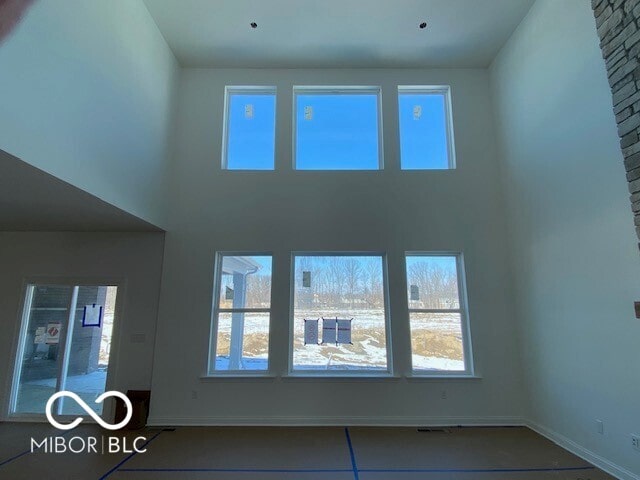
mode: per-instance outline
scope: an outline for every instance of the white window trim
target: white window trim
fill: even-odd
[[[224,108],[222,130],[222,139],[221,164],[222,170],[237,172],[247,171],[262,172],[275,171],[276,156],[275,151],[276,146],[277,112],[277,86],[225,86],[224,97]],[[230,98],[234,94],[271,95],[275,95],[274,114],[274,141],[273,164],[273,168],[269,169],[229,169],[228,164],[228,138],[229,128],[228,124],[229,120]]]
[[[468,311],[469,311],[463,253],[461,252],[451,252],[407,251],[404,256],[405,266],[405,278],[408,285],[407,258],[413,256],[427,256],[431,257],[440,256],[455,257],[459,299],[459,309],[413,309],[409,307],[409,301],[407,292],[405,296],[408,312],[407,321],[409,325],[409,332],[411,332],[410,314],[413,312],[428,312],[432,313],[459,312],[461,316],[461,329],[463,340],[463,349],[465,369],[461,371],[445,370],[419,370],[413,368],[413,345],[410,341],[411,347],[411,377],[456,378],[456,377],[467,378],[480,378],[476,375],[474,364],[470,325]]]
[[[274,375],[271,371],[272,366],[271,357],[267,357],[267,370],[215,370],[217,345],[218,319],[220,313],[227,313],[235,311],[252,312],[269,312],[269,335],[268,340],[270,349],[271,343],[271,324],[272,320],[271,316],[273,304],[273,252],[239,251],[220,251],[215,253],[214,272],[212,314],[210,324],[210,332],[208,346],[206,373],[200,378],[225,377],[270,377]],[[271,257],[272,272],[271,276],[272,280],[272,284],[270,304],[270,308],[248,308],[238,309],[220,308],[220,298],[222,266],[223,259],[227,256],[267,256]]]
[[[291,253],[290,290],[289,299],[290,307],[289,324],[288,369],[287,374],[282,378],[302,378],[306,377],[331,378],[394,378],[392,347],[388,277],[387,256],[385,252],[375,251],[295,251]],[[385,310],[385,333],[387,364],[387,370],[313,370],[295,369],[293,363],[295,295],[295,259],[299,256],[370,256],[381,257],[382,261],[383,290]]]
[[[293,90],[292,133],[292,166],[294,171],[305,171],[316,172],[320,171],[343,172],[353,172],[380,171],[384,170],[383,135],[382,92],[382,88],[378,86],[306,86],[294,85]],[[310,94],[314,95],[367,94],[374,94],[377,96],[378,146],[378,168],[374,169],[327,169],[323,168],[309,169],[298,169],[296,156],[297,146],[297,108],[298,94],[308,95]]]
[[[419,86],[420,85],[398,85],[397,89],[398,91],[398,116],[400,111],[399,101],[402,94],[416,94],[439,95],[443,95],[445,99],[445,125],[447,144],[448,166],[448,170],[452,170],[457,168],[455,149],[453,121],[451,88],[447,85]],[[398,117],[398,154],[400,169],[406,170],[402,168],[401,145],[401,137],[400,122]],[[421,168],[423,169],[405,169],[408,171],[431,170],[437,169]]]

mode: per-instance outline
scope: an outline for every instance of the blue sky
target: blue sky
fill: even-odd
[[[230,94],[227,154],[227,168],[232,169],[245,169],[272,170],[274,166],[275,134],[275,94],[255,94],[251,95],[239,94]],[[253,105],[253,118],[245,118],[245,105]]]
[[[377,95],[371,94],[336,95],[321,95],[299,94],[297,98],[296,127],[297,136],[296,147],[296,168],[301,169],[328,169],[332,170],[351,169],[365,169],[374,170],[379,168]],[[307,120],[304,113],[306,107],[312,107],[312,119]]]
[[[271,275],[272,271],[272,256],[251,256],[250,258],[255,261],[261,265],[261,269],[257,273],[261,275]]]
[[[378,121],[378,97],[374,94],[298,94],[296,109],[296,168],[303,170],[376,170],[379,166]],[[228,125],[227,165],[229,169],[273,170],[274,166],[275,136],[275,106],[276,98],[274,94],[231,94],[230,99]],[[403,169],[448,169],[444,95],[439,94],[401,93],[398,98],[399,108],[401,163]],[[305,108],[311,108],[312,119],[305,119]],[[421,107],[421,114],[416,118],[413,111],[416,106]],[[247,116],[245,108],[249,104],[253,114]]]
[[[444,96],[431,94],[403,94],[399,95],[400,136],[401,158],[402,169],[448,169]],[[422,111],[420,117],[415,120],[413,110],[415,105],[421,106]]]

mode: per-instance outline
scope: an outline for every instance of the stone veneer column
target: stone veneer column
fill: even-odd
[[[640,239],[640,64],[638,58],[640,54],[640,0],[591,0],[596,22],[597,30],[613,98],[613,105],[629,188],[636,233]]]

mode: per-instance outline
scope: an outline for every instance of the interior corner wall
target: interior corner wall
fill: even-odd
[[[639,433],[640,364],[637,360],[640,341],[640,320],[635,319],[633,303],[640,290],[640,263],[610,92],[589,0],[538,0],[489,68],[498,133],[502,175],[508,208],[512,259],[526,383],[528,387],[528,417],[534,427],[625,479],[640,474],[639,452],[632,450],[630,433]],[[604,421],[604,434],[597,432],[596,419]]]
[[[34,2],[19,25],[0,45],[0,148],[11,154],[128,212],[160,227],[165,222],[173,93],[179,70],[178,64],[142,0],[113,0],[107,1],[58,0]]]
[[[339,425],[512,424],[522,422],[522,384],[506,256],[505,211],[500,191],[487,69],[414,70],[324,69],[182,69],[178,96],[174,170],[167,234],[154,369],[150,422],[155,425],[204,424]],[[393,359],[396,378],[300,378],[288,376],[291,256],[291,252],[371,251],[387,253]],[[410,379],[411,357],[404,264],[404,251],[459,251],[464,253],[474,357],[479,379]],[[382,90],[384,171],[296,171],[292,169],[292,85],[380,85]],[[269,362],[275,378],[203,378],[207,373],[213,289],[214,256],[216,251],[272,251],[274,258]],[[397,103],[398,85],[451,85],[457,168],[449,171],[400,171]],[[220,169],[225,85],[276,85],[276,171],[228,171]]]
[[[92,281],[102,278],[124,281],[124,287],[118,291],[118,308],[120,316],[115,319],[112,352],[117,352],[114,371],[110,369],[108,381],[117,390],[125,392],[129,389],[139,389],[146,390],[150,388],[164,243],[164,233],[103,233],[35,232],[0,232],[0,323],[0,386],[0,406],[2,410],[0,420],[6,418],[14,365],[14,356],[19,333],[26,280],[32,279],[57,277],[61,278],[86,279]]]

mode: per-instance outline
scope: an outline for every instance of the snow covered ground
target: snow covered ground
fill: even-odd
[[[106,369],[100,369],[89,374],[79,375],[71,375],[67,377],[65,389],[73,392],[77,394],[94,410],[101,415],[103,403],[95,403],[96,398],[105,391],[106,379],[107,374]],[[18,411],[25,413],[43,413],[48,399],[55,391],[57,380],[56,378],[48,378],[46,379],[33,380],[21,384],[18,399]],[[72,400],[64,399],[63,413],[68,415],[75,414],[85,414],[84,410]]]
[[[76,375],[69,375],[66,380],[66,389],[75,392],[83,392],[92,393],[97,396],[105,391],[106,379],[107,374],[106,369],[101,369],[88,374]],[[57,378],[49,378],[45,379],[34,380],[24,383],[28,385],[32,385],[52,387],[56,386]]]
[[[294,327],[294,368],[302,370],[367,370],[378,371],[387,369],[387,356],[385,318],[383,310],[371,310],[347,309],[342,311],[332,310],[299,310],[295,312]],[[429,370],[463,370],[461,323],[459,313],[446,314],[413,314],[412,319],[412,342],[414,349],[412,360],[414,369]],[[269,315],[264,313],[245,314],[245,324],[244,328],[245,344],[243,363],[243,369],[262,370],[267,369]],[[324,317],[353,318],[352,327],[352,345],[304,345],[304,319],[320,319]],[[223,345],[227,345],[231,326],[230,315],[220,317],[218,332],[219,354],[216,359],[216,369],[225,370],[228,366],[228,350],[224,351]]]
[[[412,357],[412,366],[414,370],[435,370],[458,371],[464,371],[464,360],[459,360],[419,355],[414,354]]]

